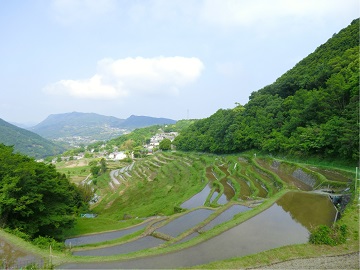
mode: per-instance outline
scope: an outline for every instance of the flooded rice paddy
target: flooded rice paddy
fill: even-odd
[[[82,256],[108,256],[120,254],[124,254],[134,252],[140,250],[158,246],[159,245],[165,242],[166,241],[150,236],[146,236],[133,241],[118,245],[116,245],[104,248],[100,248],[89,250],[79,251],[73,252],[73,255]]]
[[[207,184],[203,189],[203,190],[192,197],[188,200],[184,202],[181,206],[181,208],[188,209],[195,208],[201,206],[203,206],[211,190],[210,184]]]
[[[205,209],[197,209],[185,215],[183,215],[160,228],[157,231],[161,233],[169,235],[173,237],[176,237],[187,230],[192,228],[200,223],[210,216],[214,211],[213,210]]]
[[[130,228],[103,233],[101,233],[89,235],[78,237],[68,239],[65,241],[65,245],[73,247],[74,246],[90,244],[92,244],[106,241],[116,239],[140,230],[146,227],[147,223],[145,222],[141,224]]]
[[[225,222],[230,220],[236,215],[242,212],[244,212],[250,210],[251,208],[241,205],[234,205],[230,207],[230,208],[223,212],[210,222],[201,229],[202,230],[209,230],[218,225]]]
[[[171,253],[118,262],[107,262],[88,264],[84,263],[80,264],[70,264],[62,265],[61,268],[73,269],[88,268],[156,268],[166,268],[189,267],[214,261],[243,256],[256,253],[281,246],[304,243],[308,241],[310,227],[322,224],[331,225],[335,219],[337,212],[327,196],[315,194],[299,192],[289,192],[268,209],[248,220],[208,240],[191,247]],[[201,215],[203,220],[210,215],[212,211],[205,209],[199,209],[201,212],[194,211],[177,219],[159,229],[160,232],[175,236],[179,235],[183,231],[178,228],[182,226],[189,228],[201,222]],[[244,207],[238,206],[232,206],[222,214],[218,216],[219,220],[211,222],[203,228],[205,232],[220,222],[227,220],[240,211],[248,211]],[[98,249],[100,253],[93,253],[90,255],[99,256],[104,256],[104,251]],[[111,254],[124,254],[122,253],[116,253],[116,248],[112,247]],[[195,233],[187,237],[190,239],[199,235]],[[132,252],[131,247],[127,247],[125,252]],[[194,217],[197,221],[191,221]],[[164,242],[159,241],[158,245]],[[189,215],[193,212],[193,216]],[[78,253],[75,255],[82,255]]]

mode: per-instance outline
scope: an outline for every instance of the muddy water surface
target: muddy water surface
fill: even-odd
[[[321,224],[331,226],[335,220],[336,215],[337,211],[336,209],[327,195],[319,195],[311,193],[288,192],[281,198],[277,202],[278,205],[282,207],[284,211],[291,214],[292,218],[298,222],[309,230],[315,226]]]
[[[224,195],[226,196],[226,200],[229,201],[234,197],[235,193],[235,192],[232,186],[229,184],[227,179],[225,178],[221,180],[221,183],[224,187]]]
[[[249,185],[246,181],[246,180],[239,178],[236,179],[240,186],[240,190],[239,199],[244,200],[250,199],[249,198],[251,194],[250,186]]]

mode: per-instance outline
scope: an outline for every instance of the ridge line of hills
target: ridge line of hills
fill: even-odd
[[[35,126],[28,129],[48,139],[53,139],[76,136],[87,136],[93,139],[100,140],[107,140],[123,134],[130,131],[135,128],[139,128],[159,124],[171,124],[176,123],[176,121],[168,118],[160,118],[145,116],[138,116],[132,115],[126,119],[122,119],[111,116],[106,116],[94,113],[70,112],[72,113],[56,114],[51,114],[46,119]]]
[[[177,121],[166,118],[159,118],[147,116],[138,116],[132,115],[126,119],[121,119],[111,116],[106,116],[94,113],[89,113],[71,112],[73,113],[55,114],[49,115],[46,119],[35,126],[25,129],[11,124],[0,118],[0,143],[7,145],[14,145],[14,150],[35,158],[42,158],[48,156],[53,156],[64,152],[71,144],[75,145],[91,143],[95,141],[108,140],[130,132],[134,129],[155,125],[173,124]]]

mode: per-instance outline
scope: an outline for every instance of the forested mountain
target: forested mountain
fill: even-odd
[[[272,84],[252,93],[247,104],[243,106],[239,105],[232,109],[221,109],[208,118],[199,120],[178,136],[175,141],[177,149],[218,153],[228,153],[254,149],[274,153],[283,153],[301,156],[335,157],[348,160],[358,160],[359,148],[359,56],[359,19],[356,19],[346,28],[335,35],[279,78]]]
[[[144,127],[159,124],[164,124],[176,122],[176,121],[170,119],[131,115],[128,119],[121,119],[111,116],[106,116],[93,113],[89,113],[71,112],[73,113],[55,114],[48,116],[44,121],[29,129],[46,138],[52,139],[77,136],[86,136],[96,140],[105,140],[113,138],[123,134],[135,128]]]
[[[48,156],[53,156],[63,152],[64,150],[63,148],[53,143],[30,131],[20,128],[0,119],[0,143],[7,145],[13,145],[16,152],[20,152],[29,156],[37,158],[42,158]]]

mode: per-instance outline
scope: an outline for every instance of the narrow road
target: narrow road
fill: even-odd
[[[110,176],[113,183],[118,186],[119,184],[120,186],[120,183],[116,177],[114,176],[117,176],[119,173],[119,169],[115,170],[110,171]]]

